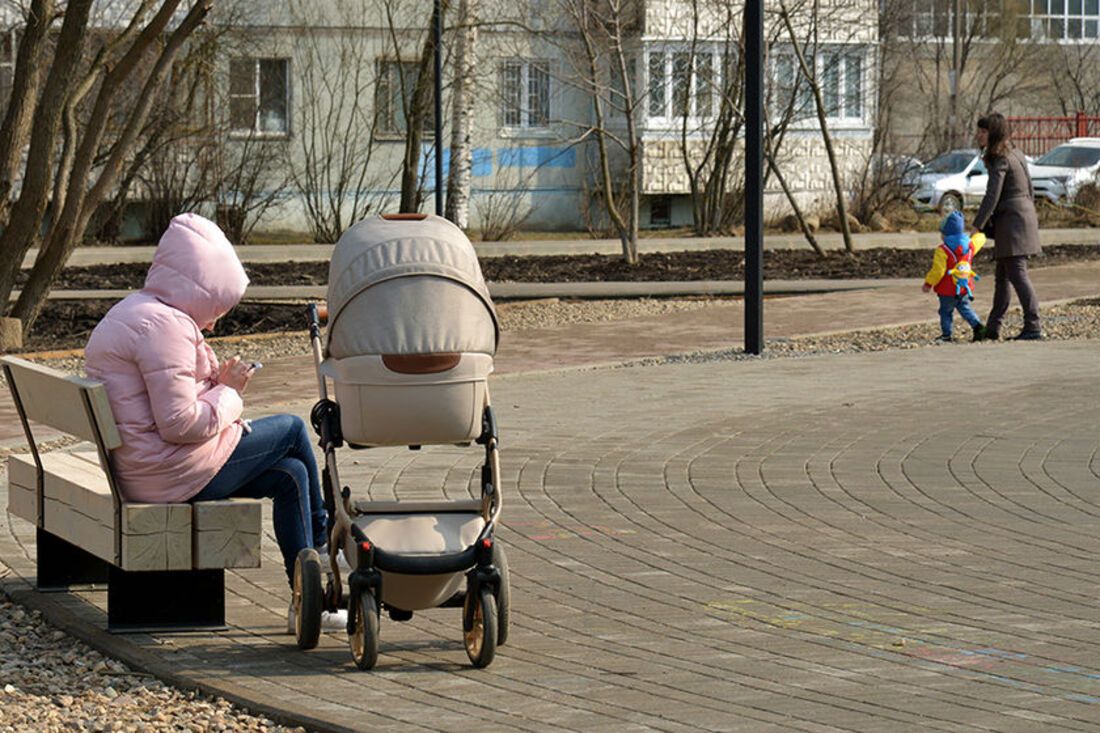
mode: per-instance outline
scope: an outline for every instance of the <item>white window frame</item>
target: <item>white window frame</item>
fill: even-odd
[[[1096,0],[1030,0],[1030,25],[1031,37],[1052,41],[1091,43],[1100,39],[1100,3]]]
[[[846,127],[866,125],[868,110],[868,76],[867,49],[863,45],[840,45],[822,46],[815,57],[815,71],[826,108],[826,120],[828,124]],[[781,48],[771,54],[769,74],[769,99],[774,114],[780,115],[788,102],[789,86],[797,79],[801,79],[798,86],[800,103],[792,122],[795,127],[815,127],[817,123],[816,105],[809,82],[801,77],[801,70],[794,50]],[[795,79],[783,83],[779,78],[780,63],[789,64]],[[830,97],[829,76],[834,69],[836,73],[835,103]],[[857,64],[859,72],[858,84],[853,89],[850,85]],[[853,107],[851,100],[853,90],[858,93],[858,104]]]
[[[547,130],[553,122],[554,100],[553,65],[550,60],[542,58],[508,57],[501,59],[498,68],[499,72],[501,101],[500,116],[501,127],[506,131],[536,131]],[[518,71],[519,103],[517,110],[509,98],[507,74],[513,70]],[[541,120],[535,113],[537,97],[543,97],[544,113]],[[545,88],[541,90],[534,89],[532,85],[538,83],[539,76],[545,81]],[[537,70],[538,76],[532,73]]]
[[[683,124],[686,110],[688,127],[698,127],[715,118],[720,107],[723,84],[723,59],[728,50],[725,44],[718,42],[697,43],[693,51],[690,43],[673,43],[661,42],[649,45],[645,50],[643,68],[645,86],[638,90],[643,96],[641,107],[650,127],[678,127]],[[709,59],[709,78],[706,110],[700,110],[700,103],[703,98],[700,76],[702,59]],[[686,63],[687,88],[681,92],[677,88],[677,79],[682,79]],[[687,110],[680,106],[686,94]]]
[[[232,63],[252,62],[252,74],[253,90],[248,94],[233,93],[231,80],[229,93],[231,110],[233,99],[251,99],[255,107],[253,123],[250,128],[236,127],[230,111],[230,134],[234,137],[260,137],[274,139],[284,139],[290,137],[292,125],[291,61],[288,57],[237,57],[230,60],[231,67],[230,74],[232,80]],[[263,92],[261,88],[262,79],[261,64],[276,62],[282,63],[285,72],[285,130],[263,130],[261,121]]]
[[[0,109],[6,109],[8,105],[11,91],[14,81],[14,70],[16,58],[18,51],[18,38],[15,27],[3,30],[0,33],[6,37],[10,44],[10,58],[4,58],[0,55],[0,70],[7,72],[9,81],[8,80],[7,89],[0,88]]]

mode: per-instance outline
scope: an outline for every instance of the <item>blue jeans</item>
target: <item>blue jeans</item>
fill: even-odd
[[[325,544],[327,515],[323,502],[317,468],[307,428],[303,420],[293,415],[282,414],[253,420],[251,432],[243,434],[238,445],[223,467],[191,501],[219,500],[231,497],[274,499],[273,522],[277,541],[283,557],[288,579],[292,582],[294,564],[300,549]]]
[[[938,295],[940,303],[939,308],[939,314],[942,333],[946,336],[952,335],[954,310],[957,310],[971,327],[981,326],[981,321],[972,308],[968,297],[964,295],[958,296]]]

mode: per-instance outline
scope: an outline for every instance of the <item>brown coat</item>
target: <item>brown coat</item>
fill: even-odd
[[[993,255],[994,259],[1026,255],[1035,255],[1041,252],[1037,215],[1034,204],[1032,187],[1026,159],[1017,149],[1011,149],[1006,156],[995,156],[989,166],[989,177],[986,192],[974,221],[974,228],[983,230],[992,221],[994,246]]]

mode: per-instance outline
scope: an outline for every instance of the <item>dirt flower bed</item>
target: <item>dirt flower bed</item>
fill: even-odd
[[[736,280],[744,277],[742,252],[731,250],[646,253],[636,267],[627,266],[619,257],[606,255],[531,256],[486,258],[482,263],[485,276],[490,281],[540,282]],[[770,250],[765,252],[765,276],[770,279],[923,278],[930,263],[930,251],[881,248],[862,251],[852,258],[837,251],[822,259],[809,250]],[[76,348],[83,346],[94,327],[114,302],[105,300],[50,301],[25,345],[27,351]],[[306,326],[301,304],[244,302],[221,321],[212,336],[259,334],[301,330]],[[130,264],[65,269],[55,289],[134,289],[142,286],[148,265]],[[327,279],[327,263],[249,264],[248,270],[253,283],[263,285],[324,285]],[[1042,256],[1032,259],[1033,268],[1100,259],[1100,246],[1086,245],[1047,246]],[[992,270],[991,254],[980,253],[977,265],[979,273]],[[577,310],[556,305],[563,312]]]

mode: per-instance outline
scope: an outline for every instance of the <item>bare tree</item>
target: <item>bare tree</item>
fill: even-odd
[[[117,61],[106,69],[74,156],[63,207],[56,214],[44,239],[33,269],[11,313],[22,321],[25,334],[37,317],[51,284],[78,242],[82,239],[92,215],[113,187],[144,126],[159,87],[164,82],[180,49],[210,11],[213,0],[196,0],[186,15],[165,39],[163,35],[169,22],[180,4],[180,0],[166,0],[152,17]],[[106,132],[109,115],[114,109],[120,92],[140,66],[150,55],[155,59],[123,121],[120,131],[105,159],[98,159],[100,144]],[[99,175],[91,176],[94,167]]]
[[[319,28],[322,9],[310,0],[292,0],[291,9],[296,22],[303,30],[298,42],[298,84],[297,93],[300,127],[287,150],[287,165],[295,189],[303,202],[313,238],[321,242],[335,242],[347,227],[379,208],[385,195],[381,191],[393,183],[395,176],[379,171],[375,157],[383,113],[376,108],[385,100],[392,70],[383,63],[376,64],[370,40],[363,34],[352,30],[324,31]],[[339,24],[346,29],[367,26],[370,4],[342,4]],[[387,2],[387,17],[394,22]]]
[[[639,101],[628,33],[636,26],[640,7],[634,0],[558,0],[559,15],[568,22],[570,35],[565,39],[550,34],[551,41],[561,44],[567,61],[572,66],[569,81],[592,101],[592,121],[572,121],[580,130],[577,142],[592,140],[596,149],[595,172],[595,188],[605,213],[621,242],[624,260],[631,264],[637,263],[642,163],[641,139],[635,114]]]
[[[58,39],[58,49],[50,68],[40,100],[35,109],[26,164],[19,197],[14,205],[0,240],[0,305],[9,301],[17,273],[25,255],[36,240],[45,213],[51,176],[54,168],[57,131],[61,120],[61,114],[77,68],[82,59],[90,12],[93,0],[72,0],[67,4]],[[28,65],[16,72],[24,74],[33,72]],[[31,84],[23,84],[24,93],[29,93]],[[26,99],[21,104],[32,104],[34,100]],[[19,87],[18,81],[12,86]]]
[[[930,4],[921,12],[914,13],[911,0],[884,0],[880,9],[881,31],[884,35],[881,62],[889,75],[898,69],[907,82],[894,97],[893,109],[918,125],[916,143],[907,145],[908,151],[930,156],[962,144],[976,117],[1009,101],[1033,97],[1051,82],[1043,70],[1049,68],[1047,57],[1052,45],[1034,40],[1028,11],[1013,3],[992,3],[979,0]],[[962,8],[956,45],[954,27],[954,7]],[[950,79],[953,74],[956,79],[955,110],[951,108]]]
[[[465,231],[469,225],[469,213],[472,155],[473,96],[477,65],[477,0],[460,0],[458,12],[458,25],[455,32],[453,66],[453,82],[451,90],[451,136],[445,216]]]
[[[846,251],[851,255],[854,251],[848,218],[847,205],[842,176],[835,151],[827,120],[827,110],[815,69],[807,62],[802,43],[795,30],[785,3],[780,0],[780,16],[788,34],[788,38],[804,78],[807,82],[813,96],[819,126],[831,171],[836,200],[836,208]],[[813,6],[814,13],[811,20],[817,20],[818,1],[815,0]]]
[[[42,81],[43,58],[49,28],[54,20],[55,0],[33,0],[24,18],[24,24],[12,76],[12,88],[4,118],[0,128],[0,225],[6,225],[10,211],[10,196],[17,176],[23,150],[30,136],[30,123]]]

